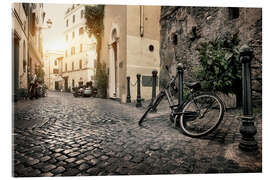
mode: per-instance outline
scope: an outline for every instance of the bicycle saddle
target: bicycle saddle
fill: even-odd
[[[201,86],[200,82],[196,81],[198,82],[186,82],[184,83],[188,88],[193,89],[200,89],[201,87]]]

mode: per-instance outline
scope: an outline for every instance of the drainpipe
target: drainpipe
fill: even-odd
[[[140,36],[143,37],[144,33],[144,7],[142,6],[140,6]]]

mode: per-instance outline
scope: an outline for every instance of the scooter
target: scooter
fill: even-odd
[[[84,89],[82,87],[78,88],[79,87],[74,87],[72,90],[74,91],[72,92],[74,97],[78,97],[83,95],[83,93]]]

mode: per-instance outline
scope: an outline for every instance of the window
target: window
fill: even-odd
[[[80,44],[80,52],[84,51],[83,50],[83,46],[84,45]]]
[[[81,17],[82,19],[84,15],[84,11],[82,10],[81,10]]]
[[[36,29],[36,25],[35,27],[36,21],[36,17],[35,13],[31,13],[30,18],[30,31],[33,36],[35,35]]]
[[[154,47],[151,43],[151,45],[149,45],[149,51],[152,52],[154,51]]]
[[[59,74],[59,70],[57,69],[53,69],[53,74]]]
[[[75,23],[75,15],[73,15],[73,23]]]
[[[82,69],[82,60],[80,60],[79,63],[79,68]]]
[[[72,71],[74,71],[74,62],[72,62]]]
[[[23,44],[23,59],[26,60],[27,59],[26,56],[26,44],[24,39]]]
[[[26,21],[24,21],[23,28],[25,32],[26,30]]]
[[[178,37],[176,33],[175,32],[172,36],[172,41],[174,45],[177,45],[178,43]]]
[[[66,27],[68,27],[68,18],[66,21]]]
[[[75,34],[73,30],[72,35],[73,40],[75,38]]]
[[[233,8],[229,8],[229,17],[231,20],[239,18],[239,13],[240,15],[239,10],[239,8],[231,7]]]
[[[26,54],[26,44],[24,39],[23,44],[23,71],[26,72],[26,68],[27,64],[26,59],[27,59]]]
[[[68,34],[66,34],[66,41],[68,41]]]
[[[29,4],[27,3],[22,3],[25,14],[28,16],[28,12]]]
[[[74,55],[75,53],[75,47],[72,47],[71,50],[71,55]]]
[[[54,63],[55,66],[57,66],[57,60],[55,60]]]
[[[84,30],[82,26],[79,30],[79,35],[82,35],[84,32]]]

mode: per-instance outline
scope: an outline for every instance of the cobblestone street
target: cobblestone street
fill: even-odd
[[[259,146],[259,151],[255,153],[246,153],[239,150],[238,146],[241,136],[239,132],[240,120],[235,117],[241,114],[240,109],[226,112],[222,123],[214,133],[204,138],[191,138],[179,133],[179,129],[175,129],[168,118],[168,114],[162,111],[150,114],[143,127],[139,127],[137,123],[145,108],[137,108],[132,105],[120,104],[119,102],[108,99],[90,98],[74,98],[71,93],[49,92],[48,97],[32,100],[23,100],[15,103],[14,108],[13,157],[14,177],[43,176],[68,176],[113,175],[166,174],[201,173],[223,173],[262,172],[261,137],[261,115],[256,115],[257,127],[258,132],[256,136]]]

